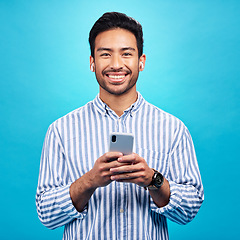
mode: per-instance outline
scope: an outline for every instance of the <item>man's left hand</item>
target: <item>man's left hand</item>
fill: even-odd
[[[154,173],[153,169],[150,168],[144,159],[135,153],[132,154],[123,156],[118,158],[117,161],[121,163],[128,163],[128,165],[126,165],[114,168],[112,168],[109,170],[115,174],[111,176],[111,180],[114,180],[120,182],[125,182],[134,183],[142,187],[146,187],[147,186],[151,183]]]

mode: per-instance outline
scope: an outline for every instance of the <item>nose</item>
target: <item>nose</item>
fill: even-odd
[[[111,64],[111,68],[115,69],[119,69],[123,67],[123,62],[121,56],[117,55],[113,55],[112,58]]]

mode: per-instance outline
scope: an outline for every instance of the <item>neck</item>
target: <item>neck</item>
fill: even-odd
[[[102,101],[108,105],[119,117],[123,114],[124,110],[125,110],[131,106],[134,102],[136,102],[138,95],[136,90],[134,91],[133,91],[119,95],[110,94],[104,90],[104,93],[103,93],[100,88],[100,93],[99,95]]]

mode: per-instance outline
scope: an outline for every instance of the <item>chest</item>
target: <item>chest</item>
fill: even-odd
[[[168,169],[168,154],[170,150],[171,140],[170,136],[166,134],[167,130],[165,125],[160,119],[154,118],[148,118],[144,114],[144,116],[127,117],[123,118],[115,119],[109,117],[99,118],[88,118],[88,121],[81,119],[74,123],[74,127],[70,132],[66,134],[69,137],[64,139],[64,143],[65,157],[69,171],[74,171],[77,178],[90,170],[93,166],[97,158],[98,158],[108,151],[109,145],[109,137],[111,132],[119,132],[132,133],[134,136],[134,146],[133,151],[145,159],[149,166],[161,172],[166,176]]]

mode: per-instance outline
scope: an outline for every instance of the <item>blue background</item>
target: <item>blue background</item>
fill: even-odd
[[[139,0],[105,1],[93,0],[89,1],[11,0],[0,0],[0,152],[0,182],[1,196],[0,239],[61,239],[63,229],[49,230],[42,225],[38,219],[35,207],[35,195],[37,183],[41,150],[47,128],[54,120],[83,105],[94,98],[98,92],[98,85],[93,74],[89,69],[89,56],[88,33],[94,22],[106,11],[118,11],[123,12],[137,19],[143,26],[145,44],[144,51],[147,56],[146,69],[139,75],[138,88],[146,100],[181,119],[189,129],[194,141],[200,169],[205,190],[205,200],[196,218],[185,227],[169,222],[170,239],[236,239],[239,234],[239,143],[240,129],[239,125],[240,113],[239,105],[240,75],[240,1],[229,0],[195,1],[186,0],[178,1],[143,1]]]

